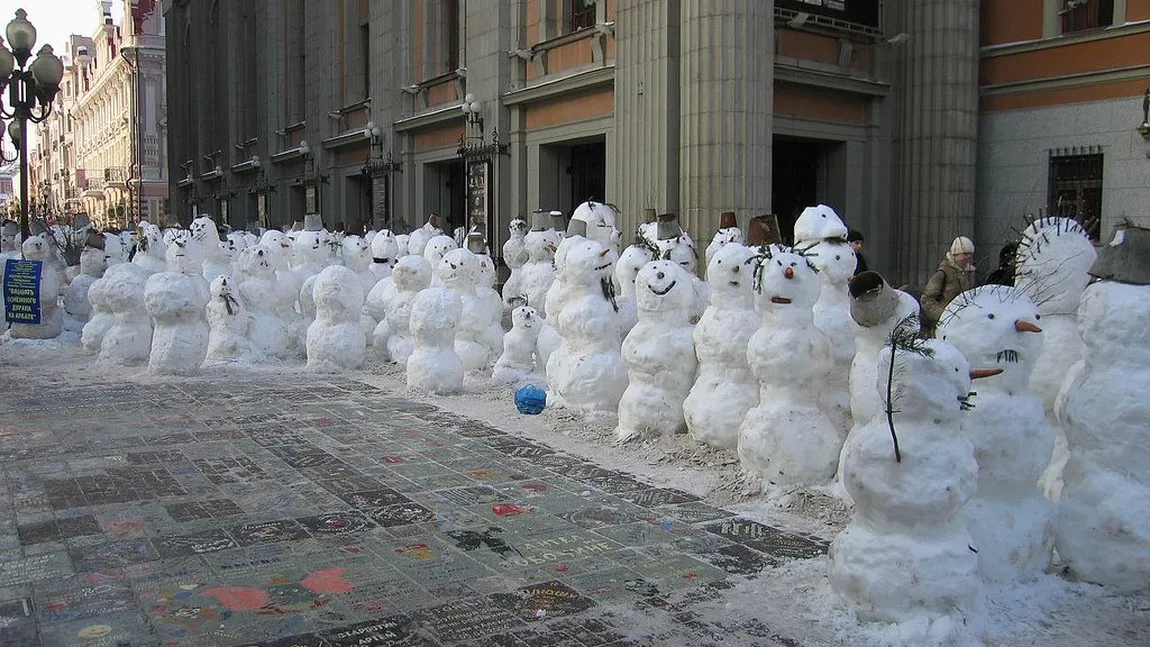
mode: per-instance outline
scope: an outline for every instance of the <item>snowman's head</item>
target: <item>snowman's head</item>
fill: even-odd
[[[80,272],[85,275],[97,277],[101,276],[107,268],[107,261],[104,250],[91,247],[85,247],[81,253],[79,258]]]
[[[821,291],[821,282],[817,271],[809,259],[798,252],[784,246],[772,245],[766,251],[766,256],[761,259],[757,271],[755,290],[764,311],[777,309],[794,310],[811,310]]]
[[[375,235],[370,244],[372,258],[378,263],[382,263],[394,266],[399,255],[399,247],[397,239],[390,230],[382,230]]]
[[[245,232],[233,232],[228,234],[227,239],[236,251],[242,250],[248,246],[248,240]]]
[[[562,238],[561,234],[554,230],[545,230],[543,231],[531,231],[524,237],[524,244],[530,260],[534,262],[549,262],[553,260]]]
[[[105,244],[104,249],[106,258],[109,264],[113,264],[121,262],[124,257],[124,251],[122,239],[117,235],[108,233],[103,234]]]
[[[217,298],[226,296],[230,296],[234,294],[233,283],[231,277],[227,275],[221,275],[212,280],[210,287],[210,291],[212,296]]]
[[[292,247],[293,254],[298,264],[302,265],[313,264],[321,265],[325,263],[330,251],[326,239],[325,232],[319,231],[299,231]]]
[[[537,332],[540,325],[540,320],[537,311],[533,308],[529,306],[518,306],[512,312],[512,320],[513,328]]]
[[[444,255],[453,250],[459,247],[454,238],[446,235],[438,235],[431,238],[424,247],[423,256],[433,266],[437,265]]]
[[[722,246],[733,243],[738,244],[744,244],[745,240],[743,232],[737,226],[718,229],[711,242],[716,243]]]
[[[794,239],[796,243],[813,242],[829,239],[846,239],[848,230],[835,211],[827,205],[820,204],[805,208],[795,222],[794,227]]]
[[[53,245],[46,234],[36,234],[28,237],[22,244],[21,248],[24,258],[28,260],[48,261],[52,259],[53,253]]]
[[[1026,388],[1035,362],[1041,350],[1042,340],[1039,309],[1030,297],[1014,287],[997,285],[985,285],[960,294],[946,308],[939,324],[938,336],[960,350],[972,365],[984,368],[1000,368],[1004,373],[986,382],[991,387],[999,386],[1011,392]]]
[[[836,240],[823,241],[806,248],[803,253],[813,264],[820,274],[823,280],[833,285],[846,285],[854,274],[857,263],[856,255],[849,243]]]
[[[163,241],[165,246],[170,245],[180,233],[186,231],[181,229],[175,228],[168,228],[163,231]]]
[[[1041,312],[1053,314],[1072,314],[1076,312],[1082,293],[1090,280],[1089,271],[1096,259],[1097,253],[1086,232],[1078,222],[1070,218],[1048,217],[1035,220],[1023,231],[1015,259],[1015,286],[1028,294],[1038,305]]]
[[[687,320],[695,296],[692,276],[678,264],[671,261],[661,260],[650,262],[641,269],[635,278],[636,300],[639,311],[682,314],[681,319]]]
[[[176,237],[168,247],[166,251],[167,272],[189,275],[201,274],[202,260],[199,253],[199,247],[196,240],[182,235]]]
[[[890,390],[893,409],[903,418],[929,418],[935,422],[957,421],[968,404],[971,393],[971,379],[987,372],[973,370],[961,351],[943,340],[932,339],[919,341],[919,351],[900,348],[895,355],[895,367],[891,374],[891,346],[885,346],[880,354],[876,385],[883,401],[883,406],[887,407],[888,379],[891,379]]]
[[[216,224],[212,218],[202,214],[201,216],[193,220],[190,226],[191,236],[194,240],[200,241],[206,245],[214,244],[219,242],[219,236]]]
[[[326,268],[317,275],[313,287],[312,294],[317,310],[340,314],[359,311],[362,307],[364,302],[363,290],[353,271],[346,267],[337,265],[333,265]]]
[[[475,279],[474,275],[477,265],[477,261],[474,254],[463,248],[450,249],[438,262],[435,271],[437,277],[448,287],[468,288],[473,285]]]
[[[397,234],[395,238],[398,249],[397,256],[402,257],[411,254],[409,247],[409,242],[410,236],[407,234]]]
[[[707,280],[711,288],[713,303],[716,299],[724,301],[749,301],[753,298],[754,274],[759,258],[757,250],[735,242],[728,242],[714,254],[707,268]]]
[[[218,245],[223,257],[230,261],[236,257],[237,251],[235,244],[231,239],[219,241]]]
[[[432,271],[430,264],[420,256],[404,256],[397,261],[392,271],[391,276],[397,290],[404,291],[416,291],[424,289],[430,284]]]
[[[370,264],[372,256],[369,244],[365,239],[355,235],[349,235],[344,237],[342,244],[343,253],[346,265],[354,270],[359,269],[365,269]]]
[[[247,248],[240,253],[239,264],[245,275],[252,276],[265,276],[273,271],[273,254],[279,248],[271,248],[261,243]]]
[[[645,265],[653,260],[654,255],[650,247],[638,245],[632,245],[624,249],[615,266],[615,278],[626,292],[634,286],[635,280],[639,272]]]
[[[476,278],[476,284],[480,286],[491,287],[493,286],[497,277],[494,261],[488,254],[476,254],[476,266],[475,270]]]
[[[589,285],[596,285],[604,279],[608,279],[613,275],[615,258],[610,249],[593,240],[582,238],[575,238],[567,249],[565,267],[565,281],[570,281],[574,284]]]
[[[513,239],[522,239],[527,233],[529,229],[528,223],[524,219],[515,218],[509,224],[509,230],[510,234]]]
[[[671,240],[658,242],[663,249],[660,259],[674,262],[688,272],[695,273],[698,261],[693,241],[689,236],[683,234]]]
[[[275,229],[269,229],[262,234],[259,243],[270,246],[282,246],[282,245],[286,238],[283,232]]]
[[[157,258],[161,258],[165,257],[166,246],[164,242],[162,233],[156,227],[152,227],[145,230],[142,237],[138,239],[138,249],[148,255]]]

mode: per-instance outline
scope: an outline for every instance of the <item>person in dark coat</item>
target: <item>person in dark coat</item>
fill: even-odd
[[[863,255],[864,239],[862,234],[856,230],[851,229],[848,234],[847,239],[856,255],[856,266],[854,274],[857,275],[868,270],[867,264]]]
[[[998,267],[990,273],[986,279],[984,284],[994,284],[1010,286],[1014,286],[1018,244],[1012,242],[1005,245],[1000,249]]]

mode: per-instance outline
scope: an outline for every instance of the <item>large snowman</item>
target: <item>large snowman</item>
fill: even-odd
[[[281,251],[262,243],[244,250],[240,257],[241,271],[243,278],[239,285],[239,293],[252,317],[249,333],[254,358],[262,360],[288,357],[294,344],[289,323],[283,316],[282,301],[284,297],[278,289],[277,273],[273,266],[273,258]]]
[[[333,265],[322,270],[314,282],[313,295],[316,306],[316,318],[308,328],[306,344],[308,368],[328,372],[357,368],[362,364],[366,347],[366,333],[360,322],[361,312],[363,308],[364,294],[359,277],[348,267]]]
[[[759,265],[756,289],[763,322],[748,343],[748,363],[761,384],[759,405],[749,411],[739,430],[738,453],[743,469],[762,480],[779,485],[821,485],[832,481],[844,437],[822,408],[825,378],[833,360],[827,338],[814,326],[812,310],[822,287],[817,271],[807,258],[787,248],[775,247],[769,249]]]
[[[639,437],[680,433],[686,429],[683,403],[694,381],[697,364],[693,341],[693,326],[690,322],[695,296],[691,280],[694,276],[676,262],[664,260],[651,262],[640,271],[636,280],[636,289],[639,321],[623,341],[622,354],[628,368],[629,383],[619,403],[616,439],[623,442]]]
[[[108,268],[103,278],[92,286],[110,312],[110,320],[107,329],[100,333],[100,317],[94,317],[85,328],[82,334],[86,350],[98,350],[98,363],[118,365],[136,365],[148,361],[153,335],[153,322],[145,308],[144,299],[145,286],[149,275],[137,266],[129,263],[121,263]]]
[[[1037,306],[1029,297],[1011,286],[987,285],[961,294],[947,306],[936,334],[959,349],[972,365],[1000,368],[1002,373],[979,382],[977,407],[967,413],[962,422],[962,434],[973,443],[979,468],[976,494],[967,504],[966,513],[983,578],[1003,582],[1033,580],[1043,573],[1049,563],[1054,539],[1055,507],[1041,495],[1037,485],[1054,443],[1054,431],[1045,418],[1041,399],[1031,393],[1029,386],[1032,368],[1043,343]]]
[[[418,294],[412,302],[409,323],[415,345],[406,365],[407,387],[438,393],[454,393],[462,390],[464,375],[463,362],[455,350],[456,333],[463,315],[461,299],[458,291],[444,287],[429,287]],[[462,282],[466,268],[455,259],[444,258],[435,269],[443,282],[450,285]]]
[[[851,524],[835,538],[830,551],[830,581],[833,589],[853,607],[860,620],[919,624],[932,633],[977,621],[977,600],[980,589],[977,560],[961,509],[976,490],[978,468],[972,444],[960,432],[960,424],[970,391],[971,379],[985,374],[972,370],[960,351],[940,340],[906,341],[892,354],[891,347],[882,350],[876,387],[889,402],[890,416],[880,414],[856,432],[844,447],[844,483],[856,505]],[[898,336],[914,338],[916,331]],[[897,458],[894,437],[898,439]]]
[[[205,281],[210,281],[222,274],[230,274],[232,270],[230,261],[220,245],[219,231],[215,222],[212,218],[206,215],[201,215],[193,220],[190,225],[191,239],[198,248],[199,260],[193,255],[183,255],[186,264],[197,260],[201,261],[201,273]],[[170,255],[167,270],[171,271]]]
[[[144,305],[154,324],[154,331],[149,358],[149,369],[160,374],[187,375],[195,373],[206,359],[210,330],[205,313],[209,298],[209,287],[202,275],[202,261],[196,256],[194,240],[183,244],[177,240],[167,251],[168,271],[151,275],[147,280],[144,292]]]
[[[1050,463],[1041,481],[1048,497],[1056,501],[1061,493],[1061,474],[1068,458],[1067,441],[1056,414],[1056,403],[1068,369],[1076,366],[1083,360],[1084,348],[1077,321],[1077,313],[1082,295],[1090,279],[1088,272],[1098,256],[1084,229],[1073,219],[1054,217],[1035,219],[1022,233],[1016,262],[1015,285],[1035,301],[1041,314],[1044,343],[1035,360],[1031,386],[1035,394],[1042,399],[1048,421],[1057,429]]]
[[[521,291],[528,304],[537,309],[543,317],[547,294],[557,274],[554,265],[555,254],[562,239],[562,234],[550,226],[549,214],[545,212],[537,212],[533,214],[532,229],[525,235],[524,244],[529,259],[521,269],[522,276]]]
[[[707,268],[708,281],[711,287],[711,302],[694,330],[694,342],[699,364],[697,378],[683,405],[688,429],[693,437],[714,447],[733,450],[737,448],[739,428],[749,410],[759,403],[759,383],[748,366],[747,353],[749,341],[759,327],[760,319],[754,308],[753,277],[758,260],[757,251],[738,243],[730,242],[713,252]]]
[[[39,284],[40,312],[41,324],[11,323],[9,334],[14,338],[37,339],[51,339],[59,336],[63,329],[63,313],[58,303],[60,295],[67,285],[61,281],[62,274],[54,269],[52,263],[56,260],[55,247],[48,233],[31,236],[21,244],[24,260],[41,262],[41,272]]]
[[[1082,366],[1065,387],[1060,410],[1067,434],[1070,456],[1063,474],[1064,482],[1056,541],[1059,556],[1077,577],[1121,591],[1135,591],[1150,586],[1150,464],[1150,446],[1146,433],[1150,423],[1150,384],[1145,367],[1150,366],[1150,295],[1150,230],[1131,227],[1119,231],[1112,244],[1101,249],[1090,274],[1100,279],[1086,287],[1078,313],[1085,350]]]
[[[431,269],[424,259],[414,256],[404,256],[397,262],[390,275],[395,287],[395,293],[386,305],[384,319],[376,326],[374,342],[378,352],[386,348],[386,356],[393,362],[404,367],[414,348],[414,341],[410,329],[410,317],[412,304],[419,292],[429,286],[431,277]]]

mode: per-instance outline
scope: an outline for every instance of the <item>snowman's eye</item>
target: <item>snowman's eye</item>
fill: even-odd
[[[954,368],[955,372],[960,372],[960,369],[957,367]],[[944,338],[945,340],[945,337]]]
[[[836,255],[835,258],[836,262],[838,260],[841,260],[841,256],[840,255]]]
[[[781,260],[777,260],[779,261],[776,261],[778,265],[779,266],[780,266],[781,268],[782,264]]]
[[[992,313],[988,314],[988,319],[989,319],[993,320],[995,317],[996,316]]]
[[[1036,320],[1040,320],[1041,319],[1041,315],[1037,314],[1036,313],[1035,318]]]

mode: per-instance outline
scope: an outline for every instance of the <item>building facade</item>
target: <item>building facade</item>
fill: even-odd
[[[155,2],[124,2],[125,12],[118,23],[113,17],[111,1],[98,2],[98,27],[92,37],[70,35],[64,54],[65,73],[53,115],[36,128],[31,178],[46,212],[67,218],[83,213],[99,226],[111,229],[129,228],[141,218],[165,223],[168,210],[168,182],[164,20]]]
[[[741,220],[773,213],[787,236],[799,208],[819,201],[834,205],[850,226],[865,233],[870,263],[900,283],[923,284],[955,236],[975,234],[979,110],[980,6],[976,0],[820,2],[797,0],[407,0],[403,2],[272,0],[163,0],[168,27],[172,204],[181,221],[205,211],[235,227],[291,225],[309,212],[321,213],[328,227],[371,225],[408,231],[436,212],[452,225],[485,227],[496,251],[505,239],[507,222],[541,208],[567,211],[591,197],[618,205],[626,232],[634,231],[645,209],[679,213],[681,223],[705,246],[724,211],[735,211]]]
[[[1150,226],[1150,127],[1147,123],[1150,93],[1150,0],[1082,0],[1074,2],[1047,0],[1021,0],[1009,3],[984,1],[982,21],[977,227],[978,240],[989,247],[1003,243],[1023,224],[1025,214],[1053,213],[1073,216],[1092,223],[1094,236],[1108,242],[1113,226],[1125,219]]]

